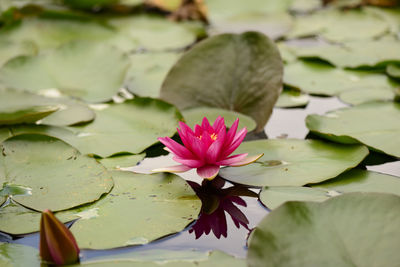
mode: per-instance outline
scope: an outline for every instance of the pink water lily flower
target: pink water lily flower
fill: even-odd
[[[195,125],[194,132],[189,126],[182,122],[179,123],[180,129],[177,129],[183,145],[180,144],[168,137],[162,137],[157,139],[166,146],[166,149],[174,155],[173,160],[182,164],[154,170],[156,172],[184,172],[193,168],[197,168],[197,174],[203,178],[211,180],[218,175],[221,166],[241,166],[249,164],[260,158],[264,154],[248,157],[248,153],[239,154],[230,156],[242,142],[247,133],[247,129],[244,128],[237,132],[239,120],[237,118],[227,132],[223,117],[219,116],[211,127],[208,118],[204,117],[201,125]]]

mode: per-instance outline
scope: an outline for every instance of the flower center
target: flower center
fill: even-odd
[[[213,141],[217,141],[216,140],[218,136],[218,135],[214,133],[210,136]]]

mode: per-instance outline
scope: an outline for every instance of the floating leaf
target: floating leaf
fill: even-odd
[[[36,53],[36,49],[34,45],[32,43],[26,42],[17,43],[6,41],[0,41],[0,67],[9,60],[17,56],[26,55],[33,55]]]
[[[262,140],[245,142],[237,149],[237,153],[248,153],[252,155],[264,153],[264,156],[254,163],[246,166],[233,168],[229,167],[221,169],[219,176],[236,183],[256,186],[298,186],[307,184],[320,182],[332,178],[349,169],[356,166],[365,158],[368,153],[368,149],[364,146],[354,145],[341,145],[315,140],[279,139],[272,139],[268,140]]]
[[[11,202],[0,208],[0,231],[10,234],[17,235],[25,234],[39,231],[40,223],[41,213],[28,209],[14,202]],[[56,217],[63,222],[71,221],[80,217],[72,214],[71,212],[65,211],[55,213]]]
[[[291,3],[290,10],[303,13],[312,11],[318,9],[322,7],[322,2],[319,0],[296,0]]]
[[[292,30],[288,35],[289,38],[294,38],[315,35],[319,35],[331,41],[340,42],[352,40],[368,40],[384,35],[389,28],[389,24],[380,16],[363,9],[340,10],[336,9],[322,9],[308,16],[298,16],[295,20],[294,26]]]
[[[396,157],[400,157],[400,140],[398,137],[400,133],[400,103],[390,102],[371,102],[352,107],[330,112],[324,115],[309,115],[306,119],[306,124],[309,130],[323,137],[341,143],[362,143],[373,149]]]
[[[387,74],[392,77],[395,78],[400,78],[400,65],[390,64],[388,66],[387,64],[386,70]]]
[[[327,61],[332,64],[339,67],[353,68],[366,67],[370,68],[386,64],[389,62],[400,61],[400,41],[395,39],[387,38],[386,39],[376,40],[365,42],[367,41],[357,41],[347,42],[343,44],[324,44],[319,46],[298,48],[295,50],[298,57],[305,58],[318,58]]]
[[[111,190],[113,183],[111,176],[104,168],[93,159],[86,156],[82,156],[78,151],[61,141],[53,138],[37,135],[25,135],[6,140],[1,144],[2,154],[0,154],[0,163],[7,171],[5,174],[5,180],[7,183],[19,185],[27,187],[31,189],[31,194],[25,195],[13,195],[12,199],[28,208],[40,211],[48,208],[56,211],[66,209],[86,203],[92,202],[100,198],[101,195]]]
[[[87,42],[76,42],[69,43],[55,50],[49,51],[49,53],[36,56],[26,57],[19,57],[10,61],[0,69],[0,82],[9,87],[37,92],[52,88],[57,88],[61,93],[84,99],[90,102],[100,102],[110,100],[113,95],[119,90],[123,83],[123,80],[129,61],[123,53],[116,49],[106,45]]]
[[[246,265],[245,259],[240,259],[220,251],[203,252],[191,250],[175,251],[177,250],[154,250],[149,250],[136,252],[126,253],[126,255],[118,255],[98,260],[97,258],[80,264],[84,266],[121,266],[144,267],[157,267],[161,266],[166,267],[206,267],[210,266],[221,267],[229,266],[234,267],[245,267]]]
[[[167,101],[175,104],[182,110],[202,106],[215,107],[240,112],[253,118],[257,123],[257,131],[261,131],[268,120],[282,87],[282,64],[279,52],[273,42],[263,35],[255,32],[248,32],[240,35],[226,34],[211,37],[201,42],[183,55],[167,76],[161,90],[161,97]]]
[[[84,104],[75,100],[64,97],[46,97],[27,92],[7,89],[0,89],[0,124],[34,123],[41,119],[40,123],[54,125],[70,125],[83,122],[87,122],[93,120],[95,115],[93,111]]]
[[[150,97],[159,98],[161,86],[168,72],[181,55],[177,53],[142,53],[140,54],[133,54],[129,56],[132,63],[126,74],[125,83],[129,91],[136,95],[144,97]]]
[[[169,174],[146,175],[129,172],[117,172],[112,172],[115,184],[110,194],[105,198],[82,210],[76,215],[83,217],[72,225],[71,230],[81,248],[104,249],[132,245],[145,244],[166,235],[180,231],[197,218],[201,206],[201,202],[187,183],[177,176]]]
[[[395,93],[393,89],[385,88],[379,88],[375,87],[367,88],[352,89],[352,90],[345,91],[339,94],[339,96],[340,100],[346,103],[353,105],[357,105],[368,102],[377,101],[389,101],[394,99]]]
[[[99,162],[108,169],[111,170],[119,169],[123,168],[132,167],[136,165],[142,160],[143,160],[145,156],[144,152],[143,154],[133,155],[122,155],[106,158],[100,159]]]
[[[0,243],[0,266],[10,267],[15,266],[15,267],[24,266],[40,267],[41,263],[39,258],[37,249],[30,246],[26,246],[18,244],[6,243]]]
[[[336,197],[321,203],[309,202],[288,202],[270,213],[262,220],[253,232],[249,242],[249,248],[247,258],[248,266],[266,266],[266,262],[272,266],[283,266],[287,267],[296,266],[370,266],[372,262],[378,266],[389,266],[396,262],[400,262],[400,257],[398,250],[400,243],[400,230],[396,222],[400,221],[400,197],[386,194],[368,193],[352,193]],[[374,249],[371,249],[371,244],[375,244]]]
[[[333,179],[328,180],[322,183],[313,185],[310,187],[264,187],[260,194],[260,201],[270,209],[274,209],[288,201],[312,201],[321,202],[343,193],[360,192],[390,193],[393,194],[400,195],[400,179],[394,176],[387,175],[363,170],[354,169],[340,175]]]
[[[366,89],[370,88],[379,89],[393,89],[396,85],[396,83],[390,81],[386,75],[364,71],[355,71],[339,69],[325,64],[306,62],[295,62],[285,66],[284,83],[287,85],[300,89],[305,92],[313,94],[324,95],[336,95],[341,92],[356,89]]]
[[[81,152],[85,154],[94,154],[103,157],[108,157],[117,153],[126,152],[135,154],[140,153],[148,147],[157,142],[157,138],[161,136],[171,136],[175,133],[178,122],[182,117],[175,107],[162,101],[149,98],[136,98],[120,104],[110,104],[104,109],[96,110],[96,120],[90,124],[67,128],[75,133],[74,139],[66,141],[75,147]]]
[[[115,31],[110,28],[95,22],[85,21],[74,19],[51,19],[29,18],[24,18],[18,26],[7,31],[0,31],[0,39],[6,42],[11,42],[17,45],[20,44],[25,44],[32,45],[39,50],[54,48],[69,42],[77,40],[104,41],[115,35]],[[59,69],[61,66],[57,66]]]
[[[289,14],[285,13],[268,14],[256,13],[242,13],[234,16],[221,19],[216,19],[211,21],[211,27],[210,31],[214,34],[219,33],[242,33],[248,31],[257,31],[263,33],[268,36],[272,39],[277,39],[281,37],[291,29],[292,25],[292,18]]]
[[[203,118],[206,117],[210,122],[214,122],[218,116],[222,116],[224,118],[226,126],[230,127],[237,118],[239,118],[239,122],[238,129],[242,129],[242,128],[246,127],[249,132],[255,129],[256,125],[255,121],[252,118],[240,113],[223,109],[206,107],[201,107],[197,108],[189,109],[183,111],[182,114],[188,126],[192,128],[197,124],[200,124]]]
[[[279,97],[277,103],[276,101],[275,107],[281,108],[298,107],[306,106],[307,105],[309,101],[309,97],[308,95],[296,90],[284,89]]]
[[[107,42],[125,51],[128,51],[142,49],[154,51],[163,51],[175,49],[182,49],[190,45],[196,41],[197,37],[197,33],[184,23],[177,23],[160,16],[142,15],[133,16],[124,18],[116,18],[109,21],[110,26],[111,25],[117,30],[118,34],[111,38]]]

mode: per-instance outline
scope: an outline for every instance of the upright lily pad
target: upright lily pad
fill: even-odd
[[[253,118],[257,123],[257,131],[261,131],[268,120],[282,87],[282,62],[278,50],[272,41],[262,34],[254,32],[248,32],[239,35],[231,34],[225,34],[212,37],[201,42],[185,53],[167,75],[161,90],[161,97],[167,101],[173,103],[180,109],[187,109],[201,106],[214,107],[240,112]]]
[[[237,183],[255,186],[298,186],[307,184],[320,182],[334,177],[351,168],[356,166],[365,158],[368,153],[368,149],[364,146],[354,145],[341,145],[315,140],[279,139],[270,139],[245,142],[235,151],[241,153],[257,154],[264,153],[264,156],[254,163],[243,167],[228,167],[221,169],[220,174],[223,178]]]
[[[26,208],[16,203],[11,202],[6,205],[0,208],[0,231],[3,232],[14,235],[18,235],[30,233],[39,231],[40,225],[41,213]],[[66,212],[62,211],[63,212],[56,212],[55,215],[60,221],[65,222],[71,221],[80,217],[72,214],[71,212],[67,211]]]
[[[396,157],[400,157],[400,140],[398,137],[400,133],[400,103],[392,102],[371,102],[352,107],[330,112],[324,115],[309,115],[306,119],[306,124],[309,130],[323,137],[341,143],[361,143],[366,145],[373,149]]]
[[[311,201],[322,202],[332,197],[337,196],[343,193],[359,192],[372,193],[386,193],[395,194],[400,196],[400,179],[397,177],[358,169],[354,169],[340,175],[337,177],[318,184],[311,185],[311,187],[264,187],[260,194],[260,201],[270,209],[274,209],[287,201]]]
[[[75,147],[81,152],[85,154],[94,154],[103,157],[108,157],[115,154],[125,152],[136,154],[140,153],[148,147],[157,142],[157,138],[161,136],[171,136],[175,133],[178,122],[182,117],[175,107],[162,101],[148,98],[136,98],[120,104],[113,104],[105,105],[105,109],[96,110],[96,120],[89,124],[67,128],[76,134],[66,141]]]
[[[61,93],[83,99],[90,102],[100,102],[110,100],[123,84],[124,75],[129,63],[125,55],[118,50],[110,46],[88,42],[73,42],[65,45],[59,48],[37,56],[18,57],[10,61],[0,69],[0,83],[12,88],[22,89],[37,92],[52,88],[57,88]]]
[[[221,267],[229,266],[236,267],[245,267],[246,263],[245,259],[240,259],[220,251],[203,252],[199,251],[189,250],[178,251],[174,250],[150,250],[146,251],[134,252],[127,255],[119,255],[112,257],[113,259],[109,259],[105,258],[100,260],[96,259],[90,260],[86,262],[82,262],[81,265],[86,266],[121,266],[144,267],[156,267],[160,266],[167,267],[206,267],[210,266]]]
[[[296,18],[293,29],[288,35],[288,37],[301,37],[313,35],[319,35],[329,40],[339,42],[354,40],[367,40],[378,37],[386,33],[389,28],[389,24],[380,16],[374,13],[368,12],[368,10],[360,9],[341,10],[337,9],[322,9],[308,16],[300,16]]]
[[[6,243],[0,243],[0,266],[11,267],[20,267],[25,266],[40,267],[41,263],[38,255],[39,253],[37,249],[32,247],[18,244]]]
[[[188,109],[183,111],[182,114],[188,126],[192,128],[197,124],[201,123],[202,119],[205,117],[211,122],[215,121],[218,116],[223,116],[225,123],[228,127],[232,125],[234,121],[238,118],[239,122],[238,129],[242,129],[242,128],[246,127],[249,132],[255,129],[256,125],[255,121],[252,118],[240,113],[232,111],[217,108],[203,107]]]
[[[31,189],[31,193],[26,195],[13,195],[12,199],[28,208],[40,211],[46,209],[50,209],[54,211],[63,210],[99,199],[101,195],[111,190],[113,183],[111,176],[102,166],[93,159],[86,156],[82,156],[78,151],[61,141],[53,138],[37,135],[23,135],[6,140],[1,144],[2,154],[0,154],[0,164],[7,170],[5,173],[5,180],[7,183],[20,185]]]
[[[394,99],[395,94],[395,90],[388,88],[369,87],[365,88],[361,88],[349,90],[343,92],[339,94],[340,100],[346,103],[353,105],[358,105],[364,103],[376,101],[390,101]]]
[[[393,89],[396,85],[396,83],[390,81],[386,75],[364,71],[359,71],[345,70],[320,63],[302,62],[295,62],[285,66],[284,83],[293,87],[298,88],[305,92],[313,94],[324,95],[335,95],[348,90],[357,89],[366,89],[370,88],[379,89]]]
[[[247,262],[249,266],[273,266],[368,266],[372,263],[377,266],[391,266],[395,262],[400,262],[400,255],[398,251],[400,244],[400,230],[396,222],[400,221],[400,197],[386,194],[368,193],[352,193],[336,197],[321,203],[309,202],[288,202],[270,213],[261,221],[252,234],[249,243]],[[374,244],[373,249],[370,244]]]
[[[77,240],[79,247],[94,249],[106,249],[148,243],[163,236],[180,231],[197,218],[202,203],[187,183],[176,175],[168,174],[142,175],[129,172],[112,172],[115,184],[111,193],[101,200],[83,209],[77,214],[83,217],[72,225],[71,230]]]
[[[285,89],[284,89],[279,97],[277,103],[276,101],[275,107],[283,108],[296,107],[306,106],[308,104],[309,100],[309,96],[297,90]]]
[[[87,122],[93,120],[95,115],[93,111],[83,103],[64,97],[50,98],[32,93],[8,89],[0,89],[0,124],[34,123],[41,119],[41,123],[53,125],[70,125],[83,122]]]
[[[160,90],[163,82],[168,72],[180,57],[180,53],[172,53],[143,53],[130,55],[130,59],[132,63],[127,72],[125,82],[128,90],[136,95],[144,97],[151,97],[158,98],[160,95]]]
[[[386,64],[389,62],[396,62],[400,61],[400,41],[393,38],[386,38],[381,40],[361,41],[357,41],[347,42],[343,44],[328,44],[312,47],[304,47],[296,49],[297,56],[303,58],[318,58],[327,61],[332,64],[339,67],[352,68],[366,67],[371,68]]]

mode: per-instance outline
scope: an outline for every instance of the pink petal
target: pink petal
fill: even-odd
[[[157,139],[162,143],[168,148],[176,155],[180,157],[187,158],[194,158],[194,155],[185,147],[168,137],[162,137]]]
[[[239,154],[232,156],[220,161],[216,162],[217,165],[228,166],[228,165],[236,163],[241,161],[247,157],[248,153],[242,153],[244,154]]]
[[[263,156],[264,155],[263,153],[258,155],[248,157],[240,161],[230,164],[226,164],[226,166],[238,167],[241,166],[247,165],[254,162]]]
[[[226,133],[226,129],[224,125],[223,126],[217,134],[217,138],[211,145],[208,149],[206,155],[206,161],[210,164],[215,164],[216,160],[217,161],[224,143]]]
[[[206,131],[210,133],[214,132],[214,130],[210,124],[207,118],[205,116],[202,121],[202,125],[201,126],[204,132],[205,131]]]
[[[174,165],[176,166],[171,166],[162,168],[158,168],[151,171],[154,172],[167,172],[176,173],[185,172],[193,168],[183,165]]]
[[[197,169],[197,174],[204,179],[212,180],[214,178],[218,175],[220,167],[216,165],[205,165],[205,166],[198,168]]]
[[[192,168],[196,168],[200,167],[204,165],[204,162],[202,160],[192,159],[186,159],[175,156],[173,158],[175,161]]]
[[[194,133],[192,129],[186,124],[182,122],[179,122],[179,125],[182,132],[186,135],[190,133],[193,135],[194,135]]]
[[[234,138],[238,127],[239,119],[237,118],[232,125],[229,130],[226,137],[226,141],[225,141],[227,145],[230,145],[232,142]]]
[[[195,136],[198,137],[202,136],[203,134],[203,128],[199,125],[196,124],[194,127],[195,132]]]
[[[231,144],[227,147],[222,156],[222,158],[223,158],[227,157],[237,149],[242,142],[245,137],[247,133],[247,129],[245,128],[244,128],[238,132],[235,136]]]
[[[214,123],[213,122],[213,126],[212,126],[215,132],[219,132],[222,126],[223,128],[224,124],[225,126],[224,119],[222,116],[218,116]]]
[[[194,136],[188,135],[187,138],[189,149],[194,153],[195,157],[192,158],[204,159],[206,151],[207,151],[208,147],[198,138]],[[180,157],[183,158],[187,158],[185,157]]]

